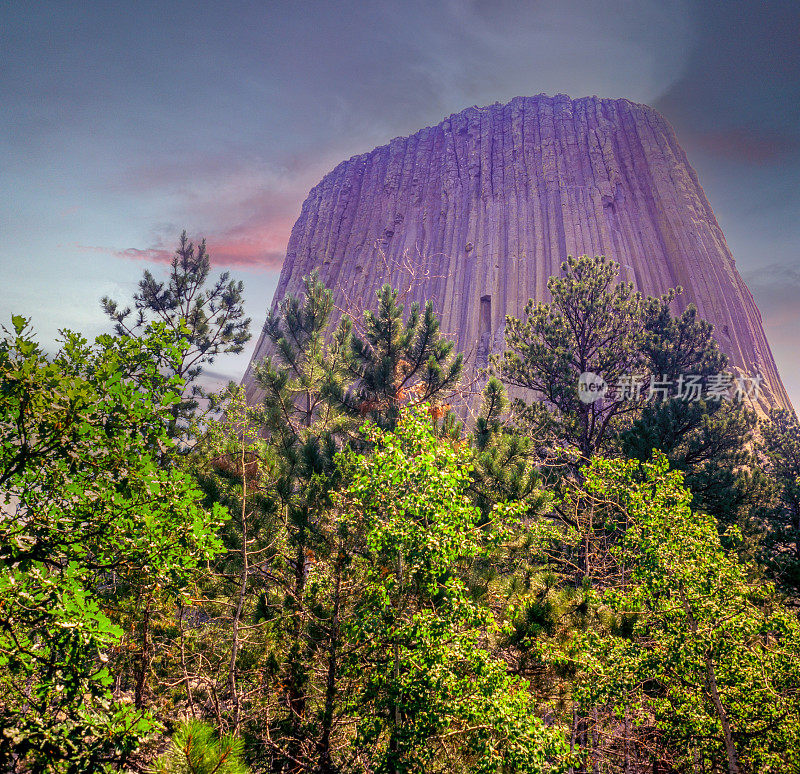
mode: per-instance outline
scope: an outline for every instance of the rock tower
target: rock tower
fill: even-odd
[[[315,268],[334,293],[339,310],[375,305],[375,292],[385,281],[406,291],[407,301],[433,301],[445,332],[466,355],[466,369],[484,366],[490,353],[502,351],[505,315],[520,316],[528,299],[550,300],[546,285],[567,255],[604,254],[621,264],[621,275],[645,294],[657,295],[678,284],[685,289],[678,303],[695,303],[701,316],[712,323],[721,347],[744,373],[764,375],[763,395],[770,404],[791,407],[763,330],[760,314],[740,274],[697,177],[668,122],[654,109],[625,100],[541,95],[462,111],[433,126],[342,162],[312,189],[293,228],[273,304],[301,288],[301,278]],[[251,375],[253,365],[268,353],[269,341],[262,335],[244,379],[251,401],[259,396]]]

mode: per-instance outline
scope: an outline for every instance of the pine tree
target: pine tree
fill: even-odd
[[[574,472],[596,453],[648,460],[655,448],[665,452],[674,468],[684,470],[698,506],[727,523],[745,523],[767,490],[763,476],[752,470],[752,456],[749,447],[756,421],[755,412],[742,402],[712,395],[705,387],[714,379],[729,385],[727,397],[733,397],[733,375],[727,371],[727,359],[720,351],[711,327],[690,304],[680,315],[673,315],[670,306],[682,289],[677,288],[658,298],[640,296],[629,283],[617,283],[618,265],[602,257],[569,258],[562,266],[563,276],[551,278],[548,284],[552,297],[550,304],[528,302],[523,321],[508,317],[506,334],[507,352],[495,360],[495,367],[504,383],[530,390],[527,403],[516,401],[515,422],[549,451],[548,456],[558,463],[560,454]],[[603,378],[610,393],[592,402],[581,401],[578,387],[580,375],[589,372]],[[625,396],[613,395],[613,391],[630,385]],[[685,386],[693,380],[699,387],[694,393]]]
[[[275,488],[285,514],[290,557],[283,577],[285,608],[289,613],[287,624],[288,650],[283,668],[286,702],[285,717],[274,730],[273,742],[286,751],[285,762],[301,758],[309,748],[308,684],[315,643],[306,606],[308,570],[317,553],[330,550],[330,536],[322,525],[331,490],[338,484],[334,460],[352,426],[352,422],[329,397],[333,394],[344,394],[347,389],[347,373],[341,348],[330,347],[326,341],[333,305],[332,292],[323,285],[316,272],[303,279],[305,292],[303,297],[287,296],[268,318],[265,328],[276,353],[258,365],[255,372],[257,382],[263,389],[263,427],[282,466]]]
[[[543,495],[542,478],[539,469],[539,456],[533,439],[518,431],[510,423],[507,414],[509,403],[507,393],[502,383],[495,377],[490,377],[484,390],[482,405],[476,421],[471,440],[476,453],[471,490],[474,494],[478,506],[487,514],[497,502],[510,501],[528,503],[528,517],[538,514],[549,499]]]
[[[208,284],[211,265],[204,239],[196,248],[184,230],[165,281],[158,281],[149,270],[145,270],[134,297],[134,307],[122,307],[107,296],[100,299],[104,312],[115,324],[115,330],[118,336],[139,336],[149,321],[164,322],[169,329],[187,339],[189,344],[178,366],[166,363],[185,383],[182,401],[174,407],[171,431],[176,434],[184,431],[204,392],[196,382],[204,366],[212,364],[219,354],[239,354],[251,337],[249,330],[251,320],[244,317],[243,282],[230,279],[230,272],[224,272],[212,283]]]
[[[615,427],[622,418],[635,412],[642,401],[618,401],[601,399],[590,403],[581,401],[578,390],[579,378],[584,372],[598,375],[609,385],[643,371],[647,363],[640,345],[644,301],[631,283],[617,283],[618,265],[600,256],[593,258],[583,256],[578,258],[570,257],[562,266],[563,277],[550,277],[548,285],[552,298],[551,304],[528,302],[522,320],[508,316],[506,323],[506,351],[502,356],[493,358],[494,367],[505,384],[532,391],[529,402],[544,400],[559,428],[558,439],[567,452],[576,452],[582,460],[587,460],[596,452],[606,447]]]
[[[756,413],[741,400],[709,399],[704,393],[696,400],[687,400],[679,394],[676,379],[692,375],[705,382],[718,375],[733,381],[732,374],[727,373],[728,359],[719,349],[710,324],[698,317],[696,308],[691,305],[680,315],[673,316],[666,299],[648,298],[646,302],[640,345],[647,358],[648,370],[655,380],[671,377],[672,384],[658,400],[648,400],[629,428],[620,434],[621,449],[626,456],[647,462],[656,448],[666,454],[673,468],[684,471],[687,485],[694,495],[694,506],[718,518],[724,524],[738,523],[745,528],[749,514],[765,496],[768,488],[766,481],[753,465],[751,443],[756,425]]]
[[[217,735],[212,727],[200,721],[192,720],[181,725],[174,734],[166,751],[156,762],[154,769],[155,774],[247,774],[249,769],[242,761],[244,742],[231,734]]]
[[[762,440],[760,452],[765,466],[776,487],[776,496],[768,505],[765,515],[765,533],[762,546],[762,558],[780,585],[797,599],[800,594],[800,423],[795,415],[787,410],[775,409],[760,426]]]
[[[331,393],[351,415],[367,416],[386,428],[394,427],[399,419],[401,407],[430,404],[435,418],[445,414],[449,408],[443,401],[456,387],[463,368],[463,355],[453,355],[453,343],[440,335],[440,324],[430,301],[421,314],[419,304],[411,304],[407,320],[403,320],[404,306],[397,301],[398,292],[386,284],[378,292],[377,312],[365,311],[363,336],[354,332],[352,322],[347,316],[342,319],[334,338],[337,351],[342,354],[348,375],[353,385],[352,390],[334,389]]]

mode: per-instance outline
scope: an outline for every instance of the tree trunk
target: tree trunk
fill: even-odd
[[[247,543],[248,539],[247,529],[246,498],[246,487],[243,491],[242,526],[242,562],[241,579],[237,603],[232,624],[232,639],[228,681],[228,688],[233,704],[233,715],[232,732],[238,733],[240,721],[240,699],[236,683],[236,671],[239,646],[239,630],[246,592],[249,572]]]
[[[143,613],[142,624],[142,649],[139,667],[136,679],[135,687],[134,702],[136,709],[140,710],[144,708],[144,696],[146,689],[146,683],[152,657],[151,650],[150,626],[151,606],[152,602],[149,599]]]
[[[319,746],[320,750],[319,763],[321,774],[333,774],[336,770],[331,757],[330,742],[333,722],[336,692],[337,660],[338,655],[341,588],[341,576],[342,570],[340,553],[335,566],[336,573],[334,591],[334,599],[330,629],[330,638],[328,652],[328,661],[324,707],[322,722],[322,733]]]
[[[290,716],[291,727],[290,758],[299,758],[303,722],[305,717],[306,705],[306,699],[303,685],[301,657],[302,645],[302,596],[304,592],[306,549],[303,530],[298,538],[293,595],[295,608],[292,637],[293,641],[288,660],[289,671],[288,676],[287,702]]]
[[[733,740],[729,717],[719,694],[713,661],[707,649],[704,654],[704,660],[706,675],[706,679],[711,699],[721,723],[728,762],[728,774],[740,774],[740,769],[738,763],[738,754]],[[679,589],[682,603],[693,634],[697,639],[698,631],[697,624],[683,590]]]
[[[573,707],[570,740],[570,752],[571,758],[574,754],[576,741],[578,723],[577,710],[575,704]],[[573,765],[569,765],[568,774],[575,774],[575,769]]]
[[[722,703],[716,682],[715,671],[710,655],[706,654],[705,659],[708,682],[711,698],[721,722],[728,761],[728,766],[729,774],[739,774],[738,755],[732,736],[732,732],[727,712]]]
[[[192,689],[187,667],[185,648],[184,615],[184,609],[182,604],[179,605],[180,649],[181,666],[184,684],[186,688],[188,706],[193,718],[196,718],[196,713],[194,705]]]
[[[631,727],[629,713],[629,707],[626,699],[624,714],[624,747],[623,770],[623,774],[632,774],[630,749],[631,739]]]
[[[391,755],[390,770],[390,774],[398,774],[397,759],[399,754],[398,733],[402,723],[401,711],[399,705],[396,701],[393,709],[392,726],[392,730],[390,740],[390,749]],[[397,557],[397,565],[396,572],[398,584],[396,607],[396,612],[398,621],[401,613],[403,569],[401,552],[398,548]],[[394,675],[395,685],[398,686],[400,679],[400,667],[399,644],[396,640],[394,646]]]

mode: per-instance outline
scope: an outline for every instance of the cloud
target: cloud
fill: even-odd
[[[779,366],[782,379],[794,406],[800,408],[800,363],[797,358],[797,332],[800,328],[800,305],[796,302],[800,296],[800,271],[799,267],[783,264],[773,264],[745,274],[745,279],[754,296],[762,315],[765,331],[774,356]]]
[[[115,195],[156,202],[168,220],[151,229],[143,245],[120,248],[106,248],[83,245],[80,249],[97,249],[120,258],[166,263],[171,259],[181,230],[185,229],[196,242],[205,237],[214,266],[273,271],[281,267],[292,226],[299,212],[300,204],[310,189],[339,159],[335,152],[324,147],[306,157],[287,155],[279,162],[268,162],[259,156],[241,149],[231,149],[207,158],[199,155],[150,163],[131,168],[121,177],[108,185],[109,191]]]
[[[218,267],[244,268],[263,271],[273,271],[281,268],[290,232],[295,218],[291,211],[294,207],[294,202],[287,204],[286,208],[275,207],[270,195],[255,197],[239,203],[239,211],[233,214],[229,220],[234,225],[224,226],[224,218],[204,219],[202,215],[187,216],[187,234],[196,243],[205,238],[212,265]],[[159,263],[168,263],[174,254],[179,235],[177,228],[157,228],[150,244],[145,248],[130,247],[122,249],[106,249],[108,253],[120,258],[149,261]],[[209,227],[198,227],[192,224],[213,221]]]
[[[268,271],[280,269],[284,258],[286,241],[282,229],[277,232],[259,228],[249,229],[238,227],[220,234],[213,234],[203,237],[198,237],[194,241],[199,242],[201,238],[205,238],[212,265],[216,267],[244,268]],[[152,263],[169,264],[175,252],[174,248],[169,248],[165,242],[160,241],[146,248],[122,248],[77,244],[70,245],[78,250],[104,253],[118,258]]]
[[[220,234],[211,234],[206,237],[210,255],[214,265],[254,269],[266,271],[280,269],[283,262],[292,220],[275,219],[268,223],[244,224],[232,228]]]
[[[800,151],[800,136],[791,132],[765,128],[740,126],[710,131],[691,135],[690,140],[701,149],[713,155],[726,159],[755,164],[761,164],[775,162]]]
[[[196,125],[184,102],[167,114],[151,104],[152,88],[133,89],[132,98],[154,135],[145,146],[140,142],[141,126],[134,122],[107,134],[128,150],[110,155],[115,164],[96,179],[96,192],[117,209],[134,213],[139,224],[167,220],[166,224],[104,251],[121,259],[160,262],[169,261],[181,229],[196,237],[205,235],[215,265],[274,272],[281,264],[294,220],[309,189],[341,160],[438,121],[475,103],[487,104],[522,94],[564,91],[578,97],[594,93],[646,101],[663,93],[682,73],[694,37],[685,0],[608,0],[521,4],[508,0],[446,0],[432,4],[418,0],[399,5],[380,0],[372,5],[346,0],[341,4],[320,6],[312,23],[300,8],[270,14],[269,26],[223,17],[225,30],[232,26],[241,45],[212,51],[224,77],[226,103],[237,105],[235,112],[224,111],[211,122]],[[216,102],[220,85],[211,71],[193,93],[196,100],[209,89]],[[82,237],[83,245],[106,244],[99,237]]]
[[[775,263],[747,273],[743,276],[753,294],[768,326],[776,329],[783,328],[800,329],[800,306],[797,301],[800,296],[800,267]]]
[[[174,253],[162,248],[154,247],[142,249],[136,248],[120,248],[72,243],[71,247],[84,252],[97,252],[121,258],[145,261],[155,263],[169,263]]]
[[[509,0],[451,0],[429,10],[430,3],[414,0],[410,3],[419,15],[438,14],[437,23],[420,25],[406,43],[413,54],[406,70],[416,76],[402,85],[440,97],[440,102],[457,111],[470,105],[504,101],[518,95],[565,92],[574,97],[597,95],[651,102],[664,93],[682,76],[695,38],[687,4],[679,0],[628,2],[624,0],[561,0],[557,3],[521,3]],[[400,27],[407,12],[405,4],[394,11],[396,25]]]

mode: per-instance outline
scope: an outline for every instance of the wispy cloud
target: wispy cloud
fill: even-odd
[[[775,263],[746,273],[744,277],[762,312],[766,326],[777,329],[786,328],[791,331],[793,343],[796,343],[796,332],[800,327],[800,275],[800,266]]]
[[[283,233],[276,233],[259,229],[235,228],[226,233],[205,237],[212,264],[217,267],[233,267],[273,271],[280,268],[285,254],[285,241]],[[120,248],[105,246],[76,244],[69,245],[78,250],[88,252],[97,252],[123,259],[153,263],[166,264],[171,261],[174,254],[174,248],[170,249],[164,241],[145,248]]]
[[[264,270],[276,270],[281,267],[284,257],[292,222],[290,218],[285,220],[275,220],[266,224],[243,224],[232,228],[223,233],[206,237],[213,264],[235,267]]]
[[[172,257],[180,230],[184,228],[195,241],[205,237],[213,264],[217,266],[246,268],[251,270],[274,271],[281,267],[292,226],[298,214],[300,204],[310,189],[334,164],[335,152],[328,148],[322,148],[307,158],[288,156],[279,163],[268,163],[258,156],[234,149],[209,158],[195,157],[151,163],[130,169],[121,179],[109,184],[115,195],[140,196],[163,202],[171,221],[153,228],[146,244],[129,247],[97,247],[82,245],[80,249],[96,249],[121,258],[165,263]]]
[[[142,249],[136,248],[118,248],[105,246],[89,245],[74,243],[69,247],[85,252],[95,252],[122,258],[157,263],[167,263],[171,260],[173,253],[168,250],[154,247]]]
[[[626,0],[598,0],[597,4],[568,0],[558,4],[521,4],[506,0],[488,4],[479,0],[366,4],[347,0],[335,7],[322,5],[311,25],[302,11],[271,13],[269,26],[233,24],[249,45],[217,52],[222,67],[232,67],[225,97],[236,104],[248,104],[248,110],[218,115],[211,123],[198,125],[177,106],[173,121],[182,116],[181,133],[190,126],[191,143],[157,142],[118,157],[121,167],[103,178],[97,187],[115,203],[137,208],[140,224],[158,212],[170,226],[142,236],[141,243],[117,244],[106,252],[124,259],[162,262],[169,259],[181,229],[206,238],[215,264],[272,272],[281,265],[292,224],[309,189],[339,161],[402,134],[411,133],[473,103],[485,104],[523,94],[564,91],[579,95],[608,92],[606,82],[625,82],[618,95],[645,101],[658,96],[682,74],[692,36],[685,0],[643,0],[633,6]],[[148,89],[136,93],[146,116],[161,115],[149,105]],[[165,137],[175,134],[173,123],[164,123]]]
[[[754,164],[771,163],[800,152],[800,136],[794,132],[757,127],[739,126],[690,135],[694,144],[706,152],[722,158]]]

